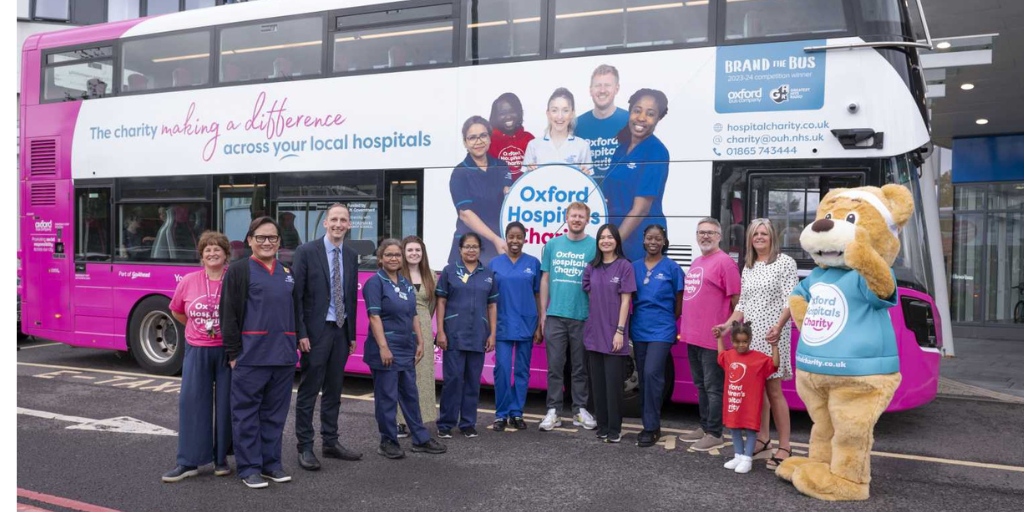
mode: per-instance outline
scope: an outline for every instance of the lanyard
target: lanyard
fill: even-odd
[[[208,275],[205,269],[203,271],[204,279],[204,283],[206,287],[206,295],[204,299],[207,309],[211,314],[211,318],[205,321],[205,325],[207,333],[210,338],[216,337],[217,331],[214,325],[214,317],[219,318],[219,314],[214,305],[220,300],[215,300],[213,305],[211,302],[212,295],[210,285],[211,280]],[[223,273],[220,281],[221,287],[218,292],[216,299],[219,299],[219,295],[222,289],[223,277]]]

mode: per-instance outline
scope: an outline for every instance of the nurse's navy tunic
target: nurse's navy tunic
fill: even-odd
[[[488,305],[497,302],[499,294],[496,280],[493,272],[484,265],[478,262],[477,268],[471,274],[460,259],[457,263],[448,265],[444,268],[438,281],[435,293],[439,297],[446,298],[445,315],[443,319],[445,333],[448,339],[448,350],[485,352],[486,340],[490,333],[487,311]]]
[[[513,185],[508,165],[503,161],[487,154],[487,170],[483,171],[476,164],[468,153],[463,162],[454,168],[449,183],[452,201],[457,211],[469,210],[475,213],[492,232],[500,235],[500,211],[505,195],[504,188]],[[471,231],[461,218],[457,218],[453,241],[448,261],[451,265],[461,260],[458,244],[460,236]],[[491,241],[482,237],[480,263],[485,266],[498,252]]]
[[[252,366],[294,366],[298,363],[296,332],[292,291],[294,287],[294,278],[290,270],[275,259],[269,268],[255,258],[249,258],[248,263],[250,272],[248,293],[241,335],[242,341],[242,349],[235,363],[239,365]]]
[[[418,343],[412,326],[416,319],[416,288],[400,274],[397,284],[390,279],[384,269],[379,271],[365,283],[362,291],[368,315],[378,316],[381,320],[387,345],[393,356],[393,363],[389,366],[384,366],[381,360],[379,347],[371,329],[367,335],[364,347],[364,362],[374,371],[410,371],[414,369],[416,348]]]

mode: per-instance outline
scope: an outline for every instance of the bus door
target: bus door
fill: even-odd
[[[114,308],[112,270],[115,234],[112,213],[113,182],[101,182],[79,183],[74,192],[74,273],[73,282],[75,302],[74,307],[74,330],[79,333],[85,333],[83,341],[89,346],[97,346],[97,339],[123,347],[124,336],[114,339]]]
[[[70,285],[73,278],[73,257],[69,255],[72,245],[71,211],[68,206],[71,183],[66,180],[55,181],[42,180],[23,183],[28,200],[21,230],[27,242],[23,249],[26,272],[24,304],[24,326],[34,329],[68,331],[73,328],[70,307]],[[103,206],[109,210],[109,202]]]
[[[422,196],[421,192],[423,170],[402,170],[400,171],[387,171],[385,178],[387,189],[385,215],[385,225],[391,237],[401,240],[410,235],[420,236],[422,229],[420,212],[422,211]]]
[[[250,256],[252,251],[247,246],[245,238],[252,219],[267,214],[267,185],[265,177],[240,175],[220,178],[227,182],[217,182],[217,225],[221,232],[227,236],[231,249],[230,261]]]

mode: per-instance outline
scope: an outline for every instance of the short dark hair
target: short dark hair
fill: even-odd
[[[479,252],[483,255],[484,248],[481,237],[477,233],[473,232],[467,232],[460,236],[459,241],[459,248],[461,249],[464,245],[468,238],[472,238],[477,240],[478,245],[480,245]]]
[[[628,112],[632,112],[634,106],[644,97],[649,97],[653,98],[658,107],[659,114],[658,119],[659,123],[668,114],[668,101],[667,97],[662,91],[648,88],[641,88],[631,95],[628,101]],[[616,135],[620,145],[624,145],[628,146],[631,138],[629,127],[627,122],[627,126],[623,127]]]
[[[278,236],[279,236],[281,232],[280,225],[272,217],[268,216],[262,216],[253,220],[250,225],[248,231],[246,235],[246,239],[252,237],[257,229],[263,225],[268,223],[274,226]]]
[[[478,124],[483,125],[490,136],[492,129],[491,124],[487,120],[480,116],[475,115],[468,118],[463,125],[462,130],[462,135],[464,140],[471,126]]]
[[[618,258],[625,258],[622,243],[621,236],[616,225],[610,223],[606,223],[599,228],[595,237],[595,242],[597,249],[595,256],[590,263],[591,266],[596,267],[603,265],[603,255],[600,249],[600,239],[604,231],[606,230],[610,231],[616,242],[616,246],[614,251]]]
[[[752,331],[751,322],[747,321],[742,323],[737,321],[733,321],[730,328],[731,341],[735,341],[737,335],[746,335],[748,342],[752,342]]]
[[[661,254],[667,254],[668,250],[669,242],[667,235],[667,231],[665,227],[659,224],[650,224],[644,229],[643,233],[643,237],[646,237],[647,232],[653,229],[656,229],[660,231],[664,239],[664,244],[662,248]]]
[[[506,236],[512,229],[517,228],[521,230],[525,236],[526,230],[525,226],[521,222],[517,221],[511,221],[505,228],[505,232]]]
[[[377,267],[382,269],[383,261],[383,256],[386,248],[394,246],[398,247],[402,250],[402,242],[397,239],[393,238],[387,238],[381,241],[377,249],[376,255],[377,261]],[[404,257],[404,250],[403,252],[403,259]]]
[[[518,114],[520,118],[520,121],[522,121],[524,114],[521,102],[517,95],[511,92],[506,92],[497,97],[492,103],[489,119],[491,124],[495,124],[498,108],[498,104],[503,101],[508,103]],[[465,128],[462,135],[465,137]]]

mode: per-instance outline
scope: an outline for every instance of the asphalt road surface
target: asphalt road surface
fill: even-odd
[[[721,467],[732,454],[731,446],[710,454],[687,451],[688,444],[674,441],[674,435],[698,427],[697,406],[673,404],[663,410],[663,443],[643,450],[634,446],[640,420],[628,417],[624,441],[616,446],[597,442],[592,432],[571,427],[548,433],[535,429],[544,409],[544,393],[530,393],[527,406],[528,431],[496,433],[486,428],[493,420],[493,391],[482,392],[478,439],[447,439],[447,455],[412,454],[406,439],[407,458],[393,462],[375,454],[379,438],[374,418],[371,381],[363,378],[346,378],[340,425],[342,443],[365,454],[358,463],[321,458],[322,471],[303,472],[296,459],[292,411],[284,433],[284,463],[294,482],[251,491],[235,477],[215,477],[208,465],[199,476],[173,484],[161,483],[160,476],[175,465],[179,379],[147,375],[130,359],[119,358],[113,353],[34,341],[22,344],[18,356],[18,510],[66,511],[323,510],[743,510],[747,509],[788,510],[1022,510],[1024,500],[1024,405],[944,397],[916,410],[884,415],[876,427],[871,500],[859,503],[829,504],[806,498],[759,463],[750,474],[739,475]],[[793,441],[798,454],[805,450],[811,424],[805,413],[793,413]]]

